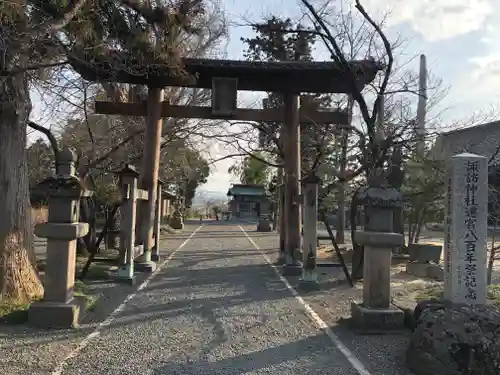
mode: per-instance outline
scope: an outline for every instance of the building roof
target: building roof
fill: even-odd
[[[500,164],[500,121],[495,121],[471,127],[453,130],[440,134],[437,139],[435,147],[436,156],[443,160],[447,160],[454,155],[466,152],[475,154],[485,156],[490,160],[490,164]]]
[[[230,196],[242,195],[255,196],[266,196],[266,191],[264,186],[262,185],[240,184],[233,184],[229,190],[228,191],[227,195]]]
[[[174,194],[171,192],[167,190],[163,190],[162,193],[162,194],[165,199],[172,200],[177,198],[176,194]]]
[[[179,74],[179,67],[173,67],[159,61],[145,65],[126,52],[110,51],[108,56],[90,56],[86,55],[70,57],[70,64],[84,79],[95,82],[114,82],[147,85],[153,87],[179,86],[212,89],[212,78],[221,77],[238,78],[238,90],[284,92],[347,93],[351,91],[345,72],[336,62],[307,62],[301,61],[279,62],[257,62],[233,60],[200,59],[186,58],[181,60],[181,65],[188,74]],[[376,75],[383,67],[380,63],[373,60],[350,61],[351,68],[354,72],[360,89],[373,81]]]

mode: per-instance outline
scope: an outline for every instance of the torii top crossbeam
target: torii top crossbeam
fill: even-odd
[[[135,63],[129,56],[124,53],[112,51],[113,58],[100,57],[91,59],[79,58],[72,58],[69,64],[85,79],[91,81],[111,82],[135,84],[161,88],[169,86],[179,86],[211,89],[213,77],[238,78],[238,90],[277,92],[316,93],[349,93],[351,90],[345,73],[336,62],[306,62],[302,61],[280,62],[256,62],[232,60],[202,59],[195,59],[191,58],[181,59],[181,66],[188,75],[174,74],[171,66],[164,64],[139,65]],[[377,73],[381,68],[380,64],[372,60],[350,61],[351,70],[355,73],[358,88],[362,88],[374,80]]]

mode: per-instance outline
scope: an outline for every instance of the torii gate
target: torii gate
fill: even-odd
[[[144,263],[154,269],[151,259],[152,236],[160,151],[163,118],[168,117],[215,119],[283,123],[286,141],[284,145],[286,182],[285,197],[285,226],[280,230],[284,230],[286,252],[285,267],[296,269],[299,263],[294,256],[301,246],[300,171],[300,123],[347,125],[347,115],[346,111],[326,112],[301,110],[299,103],[300,93],[349,93],[351,85],[347,83],[345,74],[338,64],[331,62],[258,62],[205,59],[181,59],[187,75],[173,75],[170,67],[164,64],[145,66],[133,65],[132,59],[123,52],[113,51],[111,61],[104,58],[72,58],[71,65],[85,80],[96,82],[111,82],[144,85],[148,87],[148,102],[128,103],[96,102],[95,113],[102,114],[141,116],[147,117],[142,174],[143,189],[147,189],[150,195],[145,214],[147,234],[144,238]],[[163,99],[163,88],[169,86],[212,89],[212,106],[183,106],[171,105]],[[260,109],[237,108],[237,90],[277,92],[284,94],[284,108]],[[378,63],[369,60],[351,62],[359,90],[372,81],[379,70]],[[112,61],[127,62],[127,66],[114,67]],[[117,59],[120,55],[127,58]]]

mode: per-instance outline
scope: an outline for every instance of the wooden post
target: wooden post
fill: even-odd
[[[277,194],[278,210],[278,218],[277,218],[279,238],[279,253],[278,258],[275,263],[278,265],[281,265],[285,264],[285,242],[286,234],[285,211],[285,176],[283,168],[278,168],[278,190]],[[280,133],[280,139],[281,145],[283,152],[285,152],[286,138],[286,130],[282,127]],[[280,162],[283,163],[283,160]]]
[[[142,189],[147,190],[149,198],[145,204],[142,218],[141,233],[144,246],[144,254],[138,259],[137,268],[145,271],[152,272],[156,269],[156,265],[151,259],[153,243],[153,232],[155,212],[155,205],[156,201],[160,154],[160,144],[162,133],[162,128],[163,120],[162,115],[163,89],[159,88],[149,87],[148,92],[147,117],[146,125],[144,151],[142,167],[142,172],[140,184]]]
[[[302,273],[302,268],[299,261],[301,249],[301,211],[299,199],[300,195],[300,174],[301,170],[300,159],[300,133],[299,110],[299,95],[294,93],[288,93],[284,95],[285,127],[286,135],[284,144],[285,158],[285,220],[286,232],[285,243],[286,257],[283,272],[284,276],[300,276]]]
[[[163,183],[161,180],[158,180],[157,193],[156,199],[154,229],[154,246],[152,256],[152,260],[156,262],[160,261],[160,240],[161,220],[163,209],[163,199],[162,195]]]

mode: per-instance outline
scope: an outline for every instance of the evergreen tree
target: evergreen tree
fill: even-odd
[[[256,153],[245,157],[242,163],[233,165],[229,168],[228,172],[233,174],[240,179],[241,183],[246,184],[254,184],[267,186],[269,179],[269,167],[265,160],[264,154],[260,153]]]
[[[179,62],[182,33],[197,33],[197,19],[203,15],[205,9],[203,0],[158,2],[153,6],[146,3],[130,0],[77,0],[69,2],[57,0],[0,1],[0,72],[0,102],[2,106],[0,113],[0,179],[4,182],[0,199],[0,210],[3,214],[0,229],[0,299],[13,299],[19,302],[26,302],[43,294],[43,288],[36,271],[29,203],[29,188],[26,152],[26,126],[32,107],[29,89],[32,78],[39,78],[51,67],[65,64],[68,58],[76,60],[83,56],[92,62],[107,60],[119,65],[127,61],[114,61],[110,51],[118,48],[144,66],[151,62],[168,64],[174,72],[183,73]]]
[[[253,30],[256,35],[251,38],[240,39],[248,46],[244,53],[245,58],[252,61],[313,61],[312,51],[316,40],[316,35],[305,28],[300,23],[296,23],[290,19],[283,19],[273,16],[261,24],[254,25]],[[326,155],[324,148],[333,138],[332,126],[326,125],[319,127],[314,124],[301,124],[301,149],[303,174],[309,174],[311,167],[317,168],[322,160],[317,160],[320,151]],[[283,124],[269,123],[258,124],[260,147],[270,151],[279,160],[283,158],[283,146],[279,141],[279,134]],[[307,107],[313,110],[332,107],[332,99],[330,95],[312,94],[301,94],[301,107]],[[263,108],[283,108],[283,98],[280,93],[270,92],[263,101]]]

